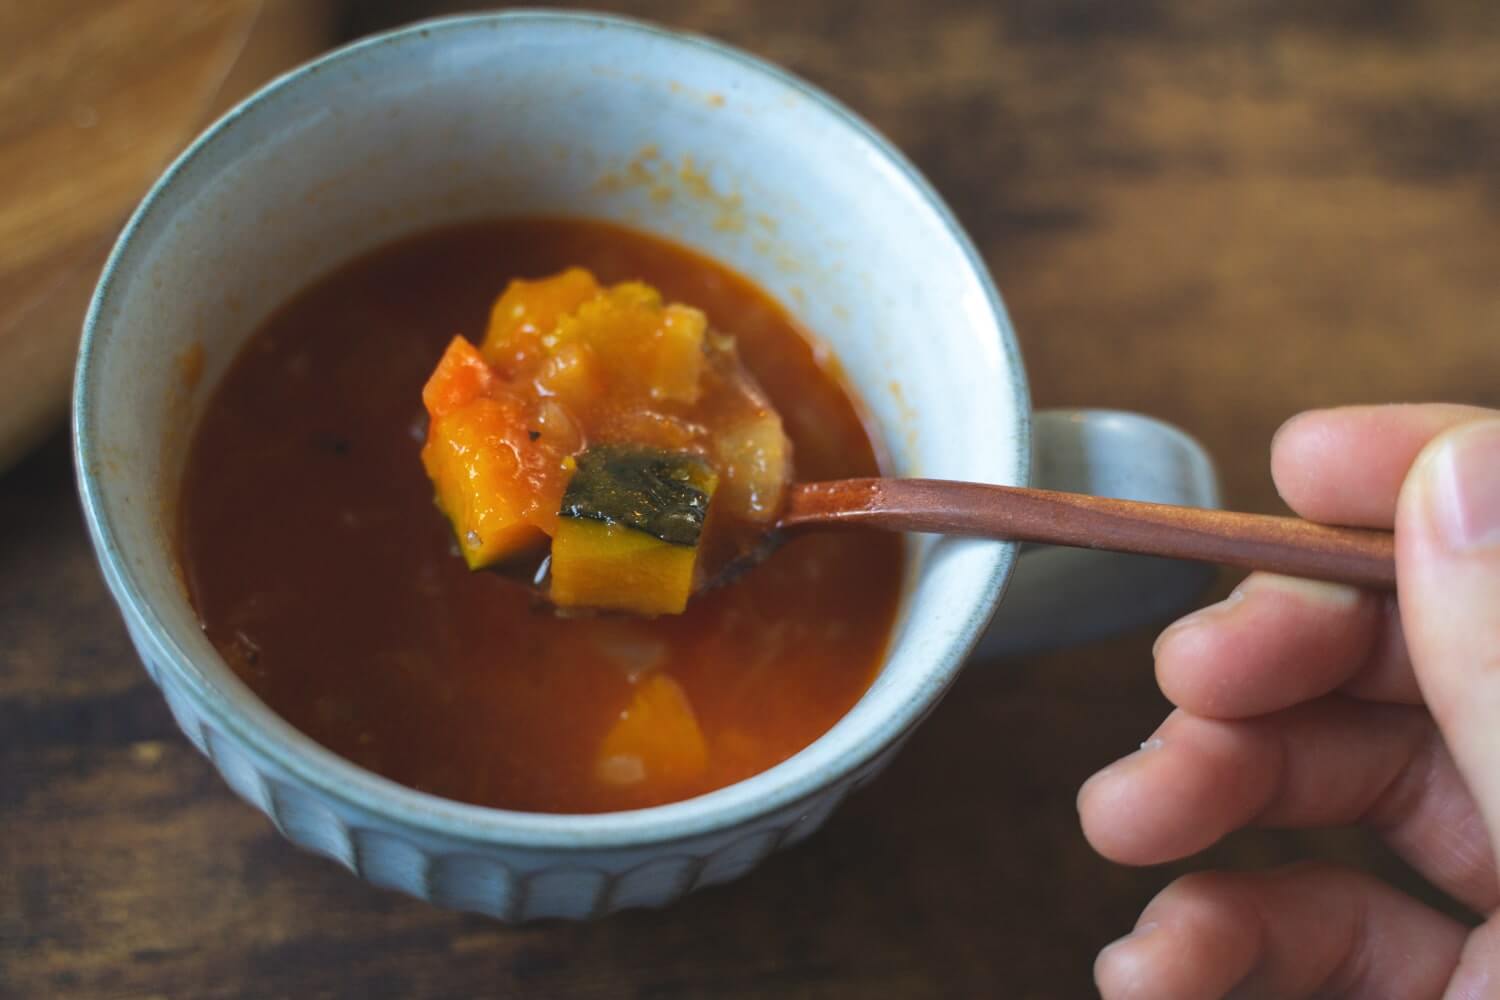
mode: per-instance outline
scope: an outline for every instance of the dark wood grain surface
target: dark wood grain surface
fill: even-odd
[[[1022,662],[975,663],[885,776],[852,799],[819,835],[741,880],[659,912],[628,913],[593,925],[500,926],[366,887],[329,862],[298,853],[227,790],[180,736],[132,653],[93,563],[78,514],[65,442],[58,438],[0,481],[0,994],[9,997],[1081,997],[1091,995],[1091,958],[1175,872],[1206,865],[1253,867],[1316,856],[1368,867],[1431,896],[1372,839],[1357,831],[1238,834],[1190,863],[1152,870],[1122,870],[1092,855],[1076,828],[1074,790],[1092,770],[1136,746],[1166,712],[1152,682],[1149,631]],[[1137,408],[1188,427],[1219,457],[1228,503],[1243,510],[1281,511],[1266,469],[1265,448],[1277,424],[1302,407],[1359,401],[1441,399],[1500,406],[1500,8],[1483,0],[1332,0],[1318,4],[1071,0],[753,3],[749,0],[661,0],[602,5],[716,35],[790,66],[849,102],[912,154],[975,235],[1014,313],[1038,404]],[[436,3],[359,4],[345,22],[352,34],[442,9]]]

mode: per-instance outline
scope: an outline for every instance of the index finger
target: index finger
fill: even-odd
[[[1397,498],[1404,478],[1422,449],[1433,438],[1452,427],[1496,416],[1496,411],[1478,407],[1448,404],[1404,404],[1400,405],[1355,406],[1309,411],[1293,417],[1282,426],[1273,440],[1271,464],[1274,482],[1286,503],[1303,518],[1324,523],[1354,526],[1389,528],[1394,522]]]

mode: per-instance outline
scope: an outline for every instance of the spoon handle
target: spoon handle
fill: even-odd
[[[790,528],[847,524],[901,531],[955,534],[1108,550],[1210,562],[1387,590],[1395,587],[1394,541],[1391,532],[1323,525],[1295,518],[1185,507],[1026,488],[924,479],[856,479],[794,485],[780,526]]]

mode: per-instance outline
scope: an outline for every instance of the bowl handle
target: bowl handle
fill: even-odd
[[[1098,639],[1139,626],[1167,621],[1193,605],[1219,572],[1215,566],[1170,559],[1028,544],[1023,546],[1011,581],[995,617],[975,651],[980,658],[1014,656]],[[1200,444],[1178,428],[1145,415],[1111,410],[1047,410],[1034,416],[1032,486],[1109,497],[1210,508],[1221,505],[1213,462]]]

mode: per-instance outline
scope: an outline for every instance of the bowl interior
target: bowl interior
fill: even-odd
[[[514,214],[566,215],[619,221],[700,249],[756,280],[793,311],[837,359],[871,416],[899,474],[1011,483],[1023,482],[1028,458],[1025,388],[1003,309],[966,239],[914,171],[848,112],[782,72],[715,44],[608,18],[527,14],[437,21],[357,44],[278,81],[208,131],[159,182],[123,235],[95,298],[81,359],[75,417],[86,507],[111,585],[131,618],[216,713],[261,751],[329,788],[404,809],[420,796],[353,768],[290,731],[240,685],[199,631],[171,558],[174,501],[190,429],[219,376],[266,315],[322,273],[393,238],[447,223]],[[814,747],[765,775],[690,802],[649,810],[687,821],[707,810],[806,792],[830,769],[848,769],[910,725],[941,690],[990,613],[1013,557],[1013,545],[928,539],[914,542],[904,606],[884,671],[858,707]],[[588,817],[528,817],[532,832]]]

